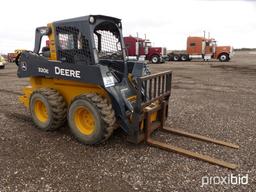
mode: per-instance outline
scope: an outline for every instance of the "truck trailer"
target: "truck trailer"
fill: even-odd
[[[216,40],[213,38],[197,37],[191,36],[187,38],[187,49],[184,51],[174,51],[169,53],[168,56],[170,61],[189,61],[193,59],[202,59],[206,61],[213,59],[217,59],[222,62],[229,62],[234,53],[233,47],[229,46],[217,46]]]
[[[168,56],[167,55],[167,51],[165,47],[153,47],[151,43],[148,39],[144,39],[136,37],[134,37],[130,35],[131,36],[124,37],[124,41],[127,51],[128,58],[129,57],[137,57],[144,56],[146,60],[148,60],[155,64],[158,63],[163,63]]]

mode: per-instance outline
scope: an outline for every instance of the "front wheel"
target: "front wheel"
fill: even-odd
[[[85,144],[97,144],[102,142],[106,140],[111,136],[114,129],[116,120],[114,110],[112,109],[112,105],[108,103],[107,99],[106,99],[101,96],[97,94],[85,94],[79,96],[74,99],[70,106],[68,114],[68,121],[71,131],[76,138],[81,142]]]
[[[223,55],[222,53],[219,57],[219,61],[224,62],[226,62],[230,60],[229,57],[229,55],[225,53]]]
[[[151,62],[154,64],[161,62],[160,61],[160,57],[156,55],[154,55],[153,57],[152,55]]]

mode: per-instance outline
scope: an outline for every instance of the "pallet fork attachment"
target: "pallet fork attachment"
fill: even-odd
[[[164,127],[164,123],[166,116],[166,102],[164,101],[161,106],[146,109],[145,127],[146,131],[145,139],[147,143],[151,146],[159,148],[168,151],[174,152],[194,158],[201,160],[227,168],[231,169],[235,169],[239,167],[238,165],[231,163],[205,155],[185,149],[169,144],[164,143],[151,138],[151,135],[153,131],[159,128],[160,130],[188,137],[195,139],[213,143],[237,149],[239,148],[239,146],[234,144],[218,140],[203,136],[186,132],[181,130],[173,129]],[[151,122],[150,119],[151,114],[157,111],[160,110],[161,115],[160,122]]]
[[[181,130],[170,128],[166,128],[164,125],[165,120],[167,119],[168,107],[168,103],[171,91],[171,85],[172,75],[171,71],[169,71],[138,78],[138,90],[144,90],[144,95],[145,101],[137,100],[139,108],[143,110],[144,132],[144,140],[151,146],[185,155],[191,157],[224,167],[232,169],[237,169],[238,165],[231,163],[205,155],[185,149],[169,144],[164,143],[156,140],[151,137],[151,135],[156,129],[160,129],[162,131],[168,132],[203,141],[214,143],[220,145],[237,149],[240,147],[234,144],[222,141],[199,135],[186,132]],[[152,115],[157,113],[157,119],[152,121]],[[141,98],[140,92],[138,92],[137,98]]]

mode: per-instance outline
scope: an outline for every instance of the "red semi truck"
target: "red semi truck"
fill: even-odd
[[[159,63],[164,62],[167,57],[168,59],[166,48],[164,47],[152,47],[151,43],[149,40],[131,36],[126,36],[128,37],[124,37],[124,41],[127,49],[127,53],[129,57],[136,57],[145,56],[145,59],[150,61],[155,64],[155,63]]]
[[[212,38],[198,37],[188,37],[187,40],[187,47],[186,51],[174,52],[172,52],[168,54],[169,58],[169,60],[174,61],[189,61],[192,59],[204,59],[202,60],[218,59],[222,62],[226,62],[230,60],[234,53],[233,48],[234,47],[228,46],[217,46],[216,40]]]

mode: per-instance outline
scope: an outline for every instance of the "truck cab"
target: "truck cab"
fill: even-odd
[[[130,35],[131,36],[125,37],[124,36],[124,41],[126,46],[128,58],[137,58],[144,57],[145,59],[150,61],[155,64],[155,63],[159,63],[164,62],[166,57],[167,57],[167,52],[165,47],[153,47],[151,43],[148,39],[145,39],[134,37]]]
[[[217,44],[216,40],[212,38],[196,37],[188,37],[187,40],[187,55],[188,53],[190,59],[194,59],[192,58],[199,59],[209,60],[212,59],[218,59],[222,62],[225,62],[230,60],[233,55],[233,48],[230,46],[217,46]]]

